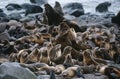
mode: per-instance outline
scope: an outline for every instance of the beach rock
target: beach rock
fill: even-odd
[[[2,8],[1,10],[0,8],[0,12],[3,12]]]
[[[23,68],[17,63],[11,63],[7,62],[0,65],[0,79],[37,79],[37,76],[36,78],[35,74],[32,73],[29,69]]]
[[[6,40],[4,39],[9,40],[11,39],[11,38],[8,32],[6,31],[2,33],[0,33],[0,40]]]
[[[88,14],[82,15],[80,17],[75,20],[80,26],[85,26],[83,25],[87,26],[85,25],[89,26],[92,25],[96,25],[108,23],[111,23],[111,18],[106,18],[100,15],[94,14],[90,14],[92,13]]]
[[[7,23],[0,23],[0,33],[4,32],[6,29],[9,29],[9,25],[8,27]]]
[[[0,23],[4,22],[8,22],[9,20],[9,18],[5,17],[0,17]]]
[[[0,17],[6,17],[7,15],[5,13],[1,12],[0,13]]]
[[[110,2],[102,2],[104,3],[100,3],[96,8],[96,11],[99,12],[107,12],[108,11],[108,7],[112,5],[111,4]]]
[[[31,3],[35,3],[41,5],[45,4],[46,2],[47,4],[47,0],[30,0]]]
[[[8,9],[6,10],[21,10],[22,8],[19,4],[11,3],[7,5],[4,7]]]
[[[115,16],[116,15],[112,12],[107,12],[102,16],[105,18],[111,18]]]
[[[28,7],[26,7],[26,10],[25,15],[37,13],[39,13],[43,12],[43,10],[40,6],[36,5],[28,5]],[[27,6],[27,5],[26,4],[26,6]]]
[[[19,13],[12,13],[8,15],[8,16],[10,20],[15,20],[19,21],[22,17]]]
[[[70,14],[74,16],[81,16],[79,15],[84,14],[84,12],[83,5],[80,3],[70,3],[66,4],[63,8],[65,14],[68,13],[66,14]],[[71,14],[71,12],[72,12],[72,13]],[[78,13],[78,14],[77,15],[77,13]]]
[[[112,21],[111,19],[112,23],[116,23],[116,24],[120,25],[120,12],[118,12],[118,14],[116,16],[112,17]]]
[[[79,10],[74,10],[69,14],[75,16],[76,17],[80,17],[78,16],[84,15],[84,11],[82,10],[83,11]]]

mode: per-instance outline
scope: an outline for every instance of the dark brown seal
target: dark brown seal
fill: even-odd
[[[62,16],[53,9],[49,4],[45,4],[44,6],[45,8],[45,13],[47,16],[49,25],[59,25],[64,19],[64,17]]]

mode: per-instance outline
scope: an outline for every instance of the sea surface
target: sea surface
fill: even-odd
[[[78,2],[83,4],[83,8],[85,9],[85,13],[89,12],[93,13],[97,13],[95,11],[95,7],[99,4],[103,2],[108,1],[112,3],[113,4],[109,7],[109,11],[111,12],[114,12],[116,15],[120,10],[120,0],[48,0],[48,4],[49,3],[53,6],[55,2],[55,1],[59,1],[62,5],[63,6],[68,3],[73,2]],[[30,1],[28,0],[0,0],[0,8],[5,9],[5,6],[10,3],[14,3],[21,4],[26,3],[30,3]]]

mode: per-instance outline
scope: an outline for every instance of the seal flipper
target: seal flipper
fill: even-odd
[[[79,66],[76,71],[76,76],[78,77],[82,77],[84,79],[85,79],[85,78],[82,73],[81,70],[81,68]]]
[[[53,70],[51,70],[50,73],[50,79],[56,79],[56,78],[55,74]]]

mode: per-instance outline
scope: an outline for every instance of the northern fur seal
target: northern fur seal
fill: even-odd
[[[49,54],[51,60],[53,60],[61,56],[61,44],[58,44],[54,46],[51,50]]]
[[[70,67],[63,71],[62,74],[63,78],[71,79],[72,78],[76,76],[81,77],[85,78],[84,77],[82,74],[81,69],[79,66],[72,66],[74,67]]]
[[[66,55],[71,53],[72,47],[70,46],[66,46],[63,51],[62,55],[59,57],[53,60],[53,62],[55,62],[57,64],[63,64],[63,63],[65,59],[65,57]]]
[[[94,60],[91,56],[90,50],[85,50],[83,53],[83,61],[84,65],[92,65],[90,64],[98,65],[99,63]]]
[[[59,25],[61,21],[62,22],[64,19],[64,17],[62,16],[53,9],[49,4],[46,4],[44,5],[45,9],[45,13],[47,16],[49,25]]]
[[[55,3],[54,9],[56,10],[56,13],[57,11],[60,15],[64,15],[61,5],[57,0]]]

